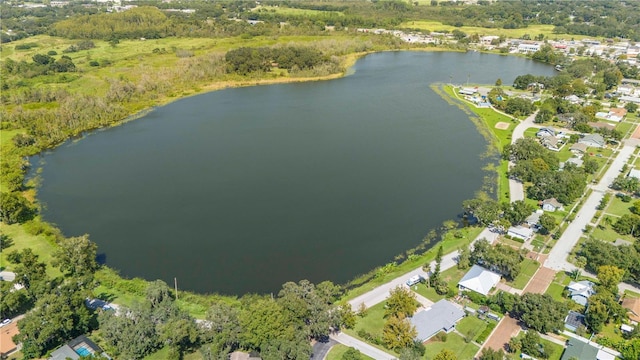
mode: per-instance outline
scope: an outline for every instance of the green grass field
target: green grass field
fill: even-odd
[[[456,326],[456,330],[472,341],[475,341],[484,330],[487,326],[487,322],[480,319],[475,316],[468,316],[460,320]]]
[[[56,277],[61,275],[59,269],[51,266],[52,255],[55,249],[54,245],[43,235],[32,235],[26,232],[24,227],[18,224],[8,225],[4,223],[0,223],[0,232],[11,239],[13,243],[10,247],[2,249],[0,253],[0,269],[14,270],[11,265],[7,260],[7,254],[14,251],[20,251],[27,248],[31,248],[34,253],[39,256],[39,260],[47,264],[47,274],[51,277]]]
[[[520,272],[516,278],[511,282],[507,284],[517,289],[523,289],[540,266],[538,262],[532,259],[526,258],[521,262],[520,268]]]
[[[477,34],[481,36],[495,35],[496,36],[504,36],[508,38],[521,38],[527,33],[533,40],[537,35],[542,34],[548,39],[581,39],[588,38],[587,36],[564,34],[553,34],[554,25],[531,25],[526,28],[514,29],[487,28],[472,26],[466,26],[458,27],[447,25],[437,21],[408,21],[401,24],[401,27],[422,30],[427,30],[433,32],[451,32],[456,29],[469,34]]]
[[[343,356],[347,351],[347,350],[351,348],[341,344],[338,344],[333,346],[327,355],[325,359],[326,360],[341,360]],[[362,360],[374,359],[363,354],[360,354]]]
[[[465,342],[461,336],[455,333],[448,333],[446,342],[442,342],[431,340],[425,344],[426,350],[425,359],[430,359],[444,349],[452,350],[458,359],[472,359],[479,348],[474,344]]]

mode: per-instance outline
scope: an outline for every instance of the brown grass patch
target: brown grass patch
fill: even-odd
[[[497,124],[496,122],[495,128],[501,130],[507,130],[509,128],[510,124],[506,122],[498,122]]]

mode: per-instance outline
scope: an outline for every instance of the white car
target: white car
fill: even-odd
[[[3,319],[1,323],[0,321],[0,327],[3,327],[7,325],[13,321],[10,319],[4,319],[4,321]]]

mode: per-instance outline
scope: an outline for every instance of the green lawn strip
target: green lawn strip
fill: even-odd
[[[11,246],[3,249],[0,253],[0,269],[13,270],[13,264],[7,261],[7,254],[14,251],[20,251],[27,248],[31,248],[34,253],[39,256],[39,260],[47,264],[47,275],[50,277],[56,277],[61,275],[59,269],[51,266],[52,255],[55,249],[55,247],[47,237],[43,235],[32,235],[27,233],[23,225],[17,224],[8,225],[4,223],[0,223],[0,232],[8,236],[13,242]]]
[[[445,298],[445,297],[446,296],[437,294],[434,288],[433,288],[421,283],[411,288],[415,291],[415,292],[430,300],[434,302],[434,303],[441,300]]]
[[[406,273],[422,266],[434,260],[437,253],[437,249],[440,244],[443,246],[443,253],[446,254],[453,252],[462,246],[466,246],[478,236],[482,232],[483,228],[479,227],[471,227],[461,229],[448,233],[443,240],[424,254],[405,261],[394,267],[388,272],[382,275],[379,275],[369,281],[365,281],[360,285],[348,291],[342,300],[347,301],[365,293]],[[463,237],[456,237],[454,233],[457,233]],[[357,283],[359,279],[355,279],[352,283]],[[366,279],[366,275],[361,278]],[[373,272],[378,271],[375,268]]]
[[[508,161],[501,160],[499,168],[499,183],[498,187],[499,201],[504,202],[510,202],[510,196],[509,179],[507,175],[508,169]]]
[[[620,131],[623,135],[626,135],[632,131],[632,129],[634,130],[637,125],[635,122],[624,121],[619,123],[616,126],[616,130]]]
[[[476,339],[476,343],[483,344],[489,336],[493,330],[497,326],[497,322],[493,321],[489,321],[486,326],[486,327],[483,332],[480,333]]]
[[[484,330],[487,326],[487,322],[480,319],[475,316],[466,316],[456,324],[456,328],[458,332],[462,333],[469,340],[474,341]]]
[[[343,356],[350,347],[341,344],[337,344],[332,347],[325,358],[325,360],[341,360]],[[367,356],[361,353],[360,358],[364,360],[372,359],[373,360],[373,358]]]
[[[538,262],[532,259],[526,258],[521,262],[520,268],[520,272],[516,278],[511,282],[507,282],[510,286],[519,289],[524,289],[524,288],[536,271],[540,266]]]
[[[445,342],[436,341],[432,340],[425,344],[426,350],[426,356],[431,359],[436,354],[445,349],[451,350],[455,354],[458,359],[472,359],[479,348],[474,344],[465,342],[461,336],[455,333],[448,333]]]
[[[640,293],[635,292],[630,290],[626,290],[625,289],[624,294],[630,297],[635,297],[640,298]]]

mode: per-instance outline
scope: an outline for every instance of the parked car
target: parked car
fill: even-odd
[[[417,284],[423,281],[424,279],[423,277],[419,275],[414,275],[416,276],[413,276],[406,281],[406,283],[408,286],[412,286]]]
[[[0,322],[0,327],[3,327],[11,323],[13,321],[10,319],[5,319]]]

